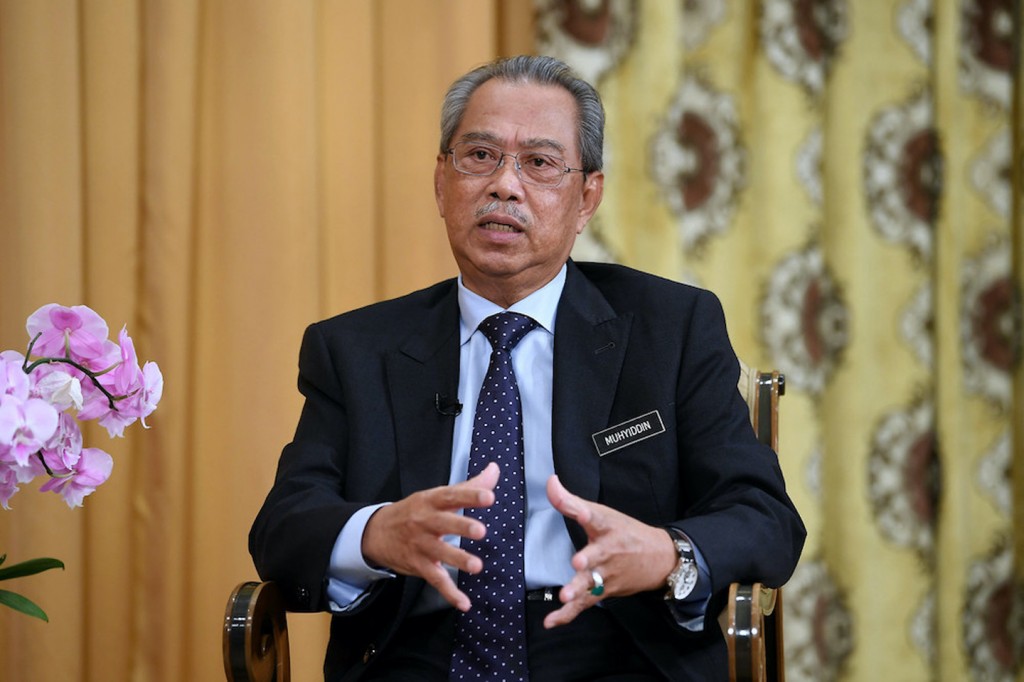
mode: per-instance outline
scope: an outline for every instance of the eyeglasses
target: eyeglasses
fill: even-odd
[[[452,156],[454,168],[461,173],[474,176],[489,176],[502,166],[506,156],[513,158],[518,176],[525,183],[540,187],[553,188],[560,185],[564,176],[571,172],[584,172],[583,169],[568,167],[563,159],[552,155],[534,151],[525,151],[518,154],[507,153],[494,146],[474,141],[464,141],[455,145],[446,152]]]

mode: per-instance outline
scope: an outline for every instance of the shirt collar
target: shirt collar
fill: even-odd
[[[513,304],[508,310],[529,316],[550,333],[554,334],[557,307],[564,287],[568,267],[564,264],[554,278],[548,283],[525,298]],[[484,319],[505,309],[466,288],[460,275],[458,279],[458,300],[460,312],[460,345],[466,343]]]

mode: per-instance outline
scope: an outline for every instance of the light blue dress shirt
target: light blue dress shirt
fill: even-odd
[[[555,278],[536,292],[512,305],[508,310],[529,316],[539,324],[512,350],[512,361],[522,400],[527,500],[526,538],[524,562],[527,590],[568,583],[576,573],[569,562],[575,551],[561,514],[552,507],[546,493],[546,483],[554,472],[551,431],[554,335],[558,303],[564,286],[567,270],[564,266]],[[458,300],[460,312],[460,369],[458,395],[463,408],[455,420],[449,485],[466,481],[475,410],[480,388],[489,363],[491,344],[477,328],[484,319],[504,309],[467,289],[459,277]],[[356,606],[374,580],[393,577],[392,573],[368,567],[361,554],[361,537],[369,518],[381,505],[371,505],[354,514],[341,531],[332,552],[328,578],[328,593],[332,608],[343,611]],[[685,601],[686,609],[675,608],[677,619],[692,630],[691,620],[700,621],[709,593],[709,576],[703,557],[694,547],[701,576],[697,590]],[[426,611],[446,604],[438,592],[428,585],[417,611]],[[460,538],[451,535],[444,539],[456,546]],[[457,570],[449,567],[453,580],[457,580]]]

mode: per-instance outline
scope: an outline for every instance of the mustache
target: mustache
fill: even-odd
[[[527,215],[514,203],[495,200],[477,209],[475,215],[478,219],[490,213],[503,213],[513,218],[524,226],[528,226],[530,221]]]

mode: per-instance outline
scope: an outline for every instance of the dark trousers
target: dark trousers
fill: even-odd
[[[586,610],[570,624],[547,630],[543,626],[543,618],[558,607],[559,603],[527,602],[527,629],[528,657],[531,682],[651,682],[665,679],[636,647],[631,638],[605,609],[597,607]],[[409,618],[392,642],[368,671],[367,680],[379,682],[435,682],[447,680],[454,632],[455,611],[449,608],[442,612]]]

